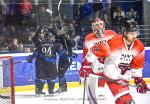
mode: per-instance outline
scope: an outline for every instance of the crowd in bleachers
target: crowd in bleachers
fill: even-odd
[[[91,20],[96,17],[98,17],[104,20],[106,29],[111,29],[115,31],[120,34],[122,34],[122,29],[123,21],[127,19],[130,20],[134,20],[138,22],[139,18],[138,19],[139,15],[134,8],[134,6],[128,8],[128,10],[124,11],[122,7],[116,4],[105,4],[105,5],[99,0],[95,0],[95,2],[89,3],[85,3],[85,0],[80,0],[80,2],[77,6],[77,9],[74,14],[75,14],[75,18],[77,25],[78,33],[80,37],[79,44],[77,49],[82,49],[82,43],[86,34],[91,31]]]
[[[57,27],[58,29],[60,24],[59,17],[57,16],[50,16],[46,11],[47,6],[42,5],[38,7],[38,13],[37,10],[36,5],[30,2],[30,0],[21,0],[19,1],[15,0],[11,0],[8,4],[3,2],[0,8],[1,8],[0,13],[0,29],[1,27],[0,34],[0,51],[3,52],[29,52],[33,51],[32,37],[34,36],[37,29],[40,25],[47,25],[52,28]],[[122,7],[118,5],[110,4],[105,5],[100,2],[100,0],[96,0],[93,4],[93,2],[85,2],[85,0],[80,0],[80,3],[76,4],[74,4],[73,16],[73,20],[68,20],[68,18],[65,14],[61,15],[63,22],[64,29],[69,36],[76,42],[74,49],[78,50],[82,49],[83,41],[86,34],[92,31],[91,28],[91,20],[95,17],[99,17],[104,20],[106,25],[106,29],[112,29],[117,32],[121,34],[122,30],[122,24],[121,24],[124,19],[133,19],[137,22],[139,18],[139,14],[134,9],[136,8],[132,7],[129,7],[127,11],[124,11]],[[17,44],[14,49],[14,41],[16,41],[17,39]]]

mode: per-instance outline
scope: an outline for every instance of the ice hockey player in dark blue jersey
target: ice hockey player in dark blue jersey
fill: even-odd
[[[50,94],[54,94],[54,90],[55,80],[57,76],[57,70],[56,63],[57,53],[60,56],[65,56],[67,55],[65,50],[64,50],[62,45],[60,43],[56,43],[55,40],[55,33],[50,29],[46,27],[43,27],[39,28],[36,34],[33,38],[33,43],[35,44],[35,48],[36,48],[32,55],[29,56],[27,60],[29,61],[27,62],[31,62],[33,58],[36,58],[35,64],[36,70],[35,88],[35,90],[36,95],[44,94],[46,93],[42,92],[45,81],[47,81],[48,87],[48,93]]]
[[[72,58],[78,57],[77,56],[77,54],[72,51],[72,47],[73,47],[75,42],[73,41],[75,40],[71,40],[67,34],[63,31],[59,31],[61,32],[57,33],[57,37],[56,40],[57,38],[56,42],[61,43],[59,44],[63,44],[62,45],[65,50],[67,54],[68,55],[61,55],[59,58],[58,73],[59,89],[56,91],[60,93],[68,91],[67,90],[67,86],[65,74],[68,68],[71,66],[72,62]]]

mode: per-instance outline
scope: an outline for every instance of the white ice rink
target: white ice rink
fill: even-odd
[[[76,87],[74,88],[70,88],[67,92],[60,94],[59,94],[52,96],[47,95],[42,97],[35,97],[35,95],[33,91],[31,92],[17,92],[15,96],[15,104],[83,104],[83,87]],[[150,104],[150,91],[145,94],[141,94],[137,93],[136,92],[135,88],[129,88],[131,89],[131,93],[134,99],[136,104]],[[85,104],[89,104],[86,98]]]

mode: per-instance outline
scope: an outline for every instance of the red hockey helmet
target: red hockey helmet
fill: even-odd
[[[95,18],[92,23],[92,29],[94,33],[95,33],[97,37],[101,37],[104,33],[105,35],[105,25],[104,21],[98,18]]]

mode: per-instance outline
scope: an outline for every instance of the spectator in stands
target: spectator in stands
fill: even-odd
[[[115,7],[112,3],[108,2],[108,4],[105,4],[104,2],[103,7],[104,7],[100,15],[100,18],[104,20],[105,24],[105,28],[107,29],[111,29],[111,23],[113,19],[113,14],[115,10]]]
[[[18,30],[17,32],[18,28],[17,29],[15,25],[8,25],[5,31],[9,38],[10,37],[11,38],[19,36],[18,35]]]
[[[78,44],[80,39],[80,35],[75,33],[75,25],[72,21],[72,23],[70,23],[67,29],[67,32],[70,37],[70,38],[74,40],[75,44],[73,48],[74,50],[78,50]]]
[[[79,19],[80,17],[81,12],[80,14],[81,10],[80,10],[83,5],[84,5],[85,1],[86,0],[80,0],[80,2],[77,7],[77,14]]]
[[[9,0],[8,4],[7,7],[8,5],[7,10],[6,23],[7,24],[12,24],[12,25],[16,24],[20,24],[22,20],[21,14],[19,8],[18,4],[18,0]]]
[[[0,33],[0,52],[5,52],[3,51],[7,50],[5,38],[2,33],[1,35]]]
[[[113,20],[114,20],[112,24],[113,24],[113,30],[120,34],[122,34],[122,24],[125,19],[125,13],[120,6],[117,6],[115,12],[113,14]]]
[[[36,33],[34,31],[30,31],[29,33],[29,37],[28,38],[29,42],[28,47],[26,47],[25,51],[28,52],[29,52],[30,49],[30,52],[34,51],[34,44],[32,40]]]
[[[15,53],[16,52],[23,52],[23,44],[22,43],[18,43],[18,39],[17,38],[13,38],[12,41],[12,42],[8,47],[9,52]]]
[[[111,27],[110,24],[110,19],[107,13],[104,13],[103,15],[103,19],[105,23],[105,28],[108,29]]]
[[[75,36],[75,28],[73,24],[74,23],[70,23],[67,29],[67,33],[69,34],[71,38],[74,38]]]
[[[75,41],[75,46],[73,48],[74,50],[78,50],[79,49],[79,45],[78,47],[79,43],[81,37],[78,35],[74,37],[76,38],[72,39]]]
[[[136,21],[137,21],[138,17],[138,15],[136,11],[135,11],[133,7],[132,7],[128,9],[130,10],[126,13],[126,17],[129,21],[129,18],[131,20],[132,19]]]
[[[32,9],[32,5],[29,0],[22,0],[20,4],[20,8],[22,15],[28,15]]]
[[[103,9],[103,6],[101,2],[99,1],[101,0],[94,0],[93,8],[94,16],[94,17],[98,17],[99,19],[100,13]]]
[[[86,19],[91,19],[92,14],[91,16],[92,12],[93,14],[93,3],[87,2],[84,1],[86,0],[80,0],[80,4],[79,2],[77,9],[78,7],[77,12],[78,17],[77,15],[77,17],[78,21]]]
[[[120,6],[117,6],[115,12],[113,13],[113,17],[116,23],[117,22],[118,22],[124,18],[125,18],[125,13]]]
[[[31,52],[31,49],[29,48],[24,48],[25,52]]]
[[[29,37],[28,38],[30,42],[31,43],[32,43],[32,39],[35,35],[36,33],[34,31],[30,31],[29,33]]]
[[[46,13],[46,5],[42,4],[44,5],[40,5],[39,10],[37,15],[41,26],[45,25],[48,26],[49,26],[50,23],[49,23],[51,19],[50,15],[47,11]]]

